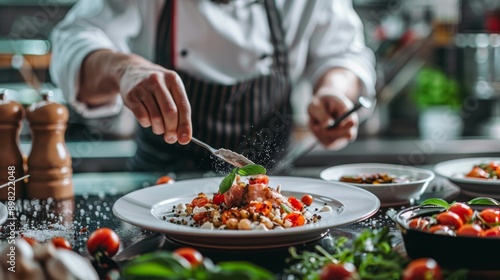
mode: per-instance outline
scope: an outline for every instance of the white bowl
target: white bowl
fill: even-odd
[[[465,175],[471,171],[474,165],[496,161],[496,162],[500,162],[500,158],[493,158],[481,157],[479,158],[469,158],[452,160],[439,163],[435,165],[434,170],[435,173],[446,178],[458,186],[463,194],[470,196],[485,196],[493,198],[500,199],[500,179],[485,179],[465,177]]]
[[[363,189],[371,192],[377,196],[381,202],[383,207],[407,204],[414,199],[418,199],[425,191],[429,184],[435,177],[434,172],[424,169],[409,166],[388,164],[372,163],[362,163],[360,164],[350,164],[331,167],[324,170],[320,173],[320,177],[325,180],[338,182],[342,176],[356,176],[364,174],[371,174],[386,173],[392,176],[405,176],[411,179],[411,182],[399,183],[373,184],[364,184],[343,182]]]

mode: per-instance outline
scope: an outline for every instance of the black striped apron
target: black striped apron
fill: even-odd
[[[273,59],[274,63],[270,75],[259,77],[228,86],[205,81],[176,69],[172,63],[173,51],[172,20],[175,0],[166,0],[164,9],[158,25],[157,40],[157,63],[168,69],[175,70],[182,78],[192,109],[193,136],[217,148],[225,148],[241,153],[255,162],[270,168],[283,156],[288,143],[292,124],[290,100],[290,81],[289,83],[287,48],[284,41],[284,33],[274,0],[267,0],[262,3],[266,11],[274,50]],[[136,155],[131,163],[131,169],[138,171],[177,172],[190,171],[224,171],[231,167],[211,157],[209,153],[193,143],[186,145],[164,143],[163,135],[155,135],[150,128],[139,128],[136,138],[138,149]]]

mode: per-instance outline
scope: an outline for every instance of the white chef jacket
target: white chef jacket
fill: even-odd
[[[218,4],[208,0],[176,0],[177,4],[175,11],[174,59],[176,68],[206,81],[229,85],[270,73],[273,60],[273,49],[267,17],[263,5],[256,4],[254,0],[235,0],[227,4]],[[114,104],[91,109],[77,101],[79,71],[83,60],[90,52],[100,49],[109,49],[126,53],[136,53],[154,62],[157,25],[164,4],[163,0],[80,0],[54,29],[52,36],[53,47],[50,73],[53,80],[62,90],[67,101],[82,115],[88,117],[101,117],[118,113],[123,105],[119,94]],[[285,41],[289,49],[289,72],[292,83],[304,78],[313,84],[331,67],[343,67],[355,73],[363,83],[365,93],[373,95],[375,82],[374,57],[373,52],[365,46],[362,22],[352,7],[351,0],[276,0],[285,33]]]

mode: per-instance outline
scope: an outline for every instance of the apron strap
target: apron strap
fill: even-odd
[[[156,62],[164,67],[168,69],[174,69],[174,57],[175,53],[174,42],[174,31],[176,16],[175,10],[176,6],[176,0],[165,0],[164,7],[157,26],[156,39]]]
[[[274,0],[264,0],[263,3],[265,7],[271,34],[271,41],[275,49],[274,51],[275,61],[281,73],[285,74],[286,77],[289,77],[288,72],[289,72],[288,61],[288,48],[286,44],[285,37],[285,32],[282,25],[282,21],[281,16],[277,8]]]

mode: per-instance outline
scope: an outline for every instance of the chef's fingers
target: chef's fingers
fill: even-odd
[[[330,148],[337,148],[337,143],[341,140],[343,142],[347,141],[347,143],[355,140],[357,136],[358,129],[358,125],[357,114],[353,113],[347,120],[347,118],[343,121],[335,128],[328,129],[315,123],[311,121],[309,124],[311,131],[315,134],[318,139],[325,147]]]
[[[130,92],[125,95],[123,100],[125,105],[129,108],[136,118],[142,127],[150,127],[151,125],[149,114],[141,100],[141,92],[145,93],[145,89],[144,89],[137,86],[130,91]]]
[[[171,93],[177,107],[178,111],[178,126],[177,130],[178,140],[180,144],[186,144],[190,141],[192,133],[191,110],[190,104],[182,80],[176,72],[170,71],[170,74],[166,76],[167,86]]]
[[[162,129],[164,135],[164,139],[167,143],[172,144],[177,142],[178,116],[178,110],[176,105],[165,83],[164,73],[160,72],[149,75],[146,85],[148,89],[154,97],[157,108],[159,108],[159,117],[163,126]]]
[[[152,86],[152,82],[154,82],[154,78],[150,77],[141,83],[142,87],[144,90],[140,97],[143,104],[148,112],[149,118],[152,125],[152,130],[156,135],[160,135],[165,133],[165,125],[163,116],[161,110],[159,106],[156,92],[161,90],[159,85]]]
[[[310,119],[311,122],[321,127],[326,127],[333,119],[331,115],[327,112],[325,104],[322,104],[320,99],[318,98],[314,98],[308,108],[308,112]]]
[[[308,108],[308,112],[310,117],[310,120],[321,127],[325,127],[332,124],[335,120],[337,118],[349,111],[352,106],[352,102],[343,96],[341,97],[334,95],[324,95],[320,96],[315,96]],[[340,122],[343,123],[353,119],[349,116]]]

